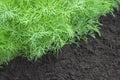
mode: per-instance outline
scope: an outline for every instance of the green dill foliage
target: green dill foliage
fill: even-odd
[[[120,2],[120,0],[0,0],[0,64],[1,64],[10,60],[16,57],[17,56],[24,56],[31,60],[35,59],[35,60],[40,57],[48,51],[56,51],[66,44],[69,44],[73,42],[76,38],[80,40],[82,39],[85,40],[87,39],[87,35],[94,37],[94,32],[97,32],[100,36],[99,28],[100,22],[99,24],[98,19],[101,15],[105,15],[113,11],[113,8],[118,8],[118,6]]]

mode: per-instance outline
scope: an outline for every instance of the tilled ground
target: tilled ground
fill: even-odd
[[[78,47],[74,45],[67,45],[63,47],[57,57],[51,54],[45,56],[44,55],[42,59],[38,60],[35,62],[30,62],[23,58],[19,57],[11,61],[4,69],[0,70],[0,80],[120,80],[120,11],[116,11],[115,14],[116,16],[114,17],[110,15],[109,15],[105,17],[101,17],[100,20],[103,24],[103,26],[101,29],[102,37],[97,37],[96,39],[90,38],[89,37],[88,43],[80,42],[81,46],[79,47]]]

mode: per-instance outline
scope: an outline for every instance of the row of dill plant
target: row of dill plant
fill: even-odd
[[[120,0],[0,0],[0,64],[7,62],[17,56],[22,56],[26,57],[30,60],[36,60],[46,53],[48,51],[56,51],[65,45],[65,44],[69,44],[74,43],[75,39],[82,40],[87,40],[87,35],[89,35],[93,37],[95,37],[94,32],[96,32],[100,35],[99,29],[100,27],[99,26],[100,24],[98,20],[101,15],[106,15],[107,13],[111,13],[113,12],[113,8],[118,8],[118,6],[120,2]]]

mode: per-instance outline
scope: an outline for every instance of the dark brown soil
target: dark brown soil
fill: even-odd
[[[109,15],[105,17],[101,17],[100,20],[104,25],[103,26],[101,29],[102,37],[97,37],[96,39],[90,38],[88,43],[80,42],[81,46],[79,47],[76,46],[72,44],[73,45],[68,45],[64,46],[56,58],[53,54],[49,54],[40,59],[35,62],[30,62],[23,58],[19,57],[11,61],[5,68],[0,70],[0,80],[120,80],[120,11],[116,11],[115,14],[116,16],[114,17],[110,15]]]

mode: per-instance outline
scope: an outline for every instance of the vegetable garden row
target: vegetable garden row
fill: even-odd
[[[21,56],[26,57],[30,60],[37,60],[37,58],[39,58],[43,55],[49,52],[57,53],[59,49],[65,45],[66,44],[77,43],[74,41],[78,40],[82,40],[87,41],[87,37],[88,35],[93,37],[94,39],[96,33],[100,36],[101,34],[99,30],[101,28],[98,26],[102,25],[98,20],[103,14],[104,16],[108,13],[112,13],[114,8],[118,8],[119,3],[120,5],[120,0],[0,0],[0,64],[1,64],[5,63],[14,58],[18,56]]]

